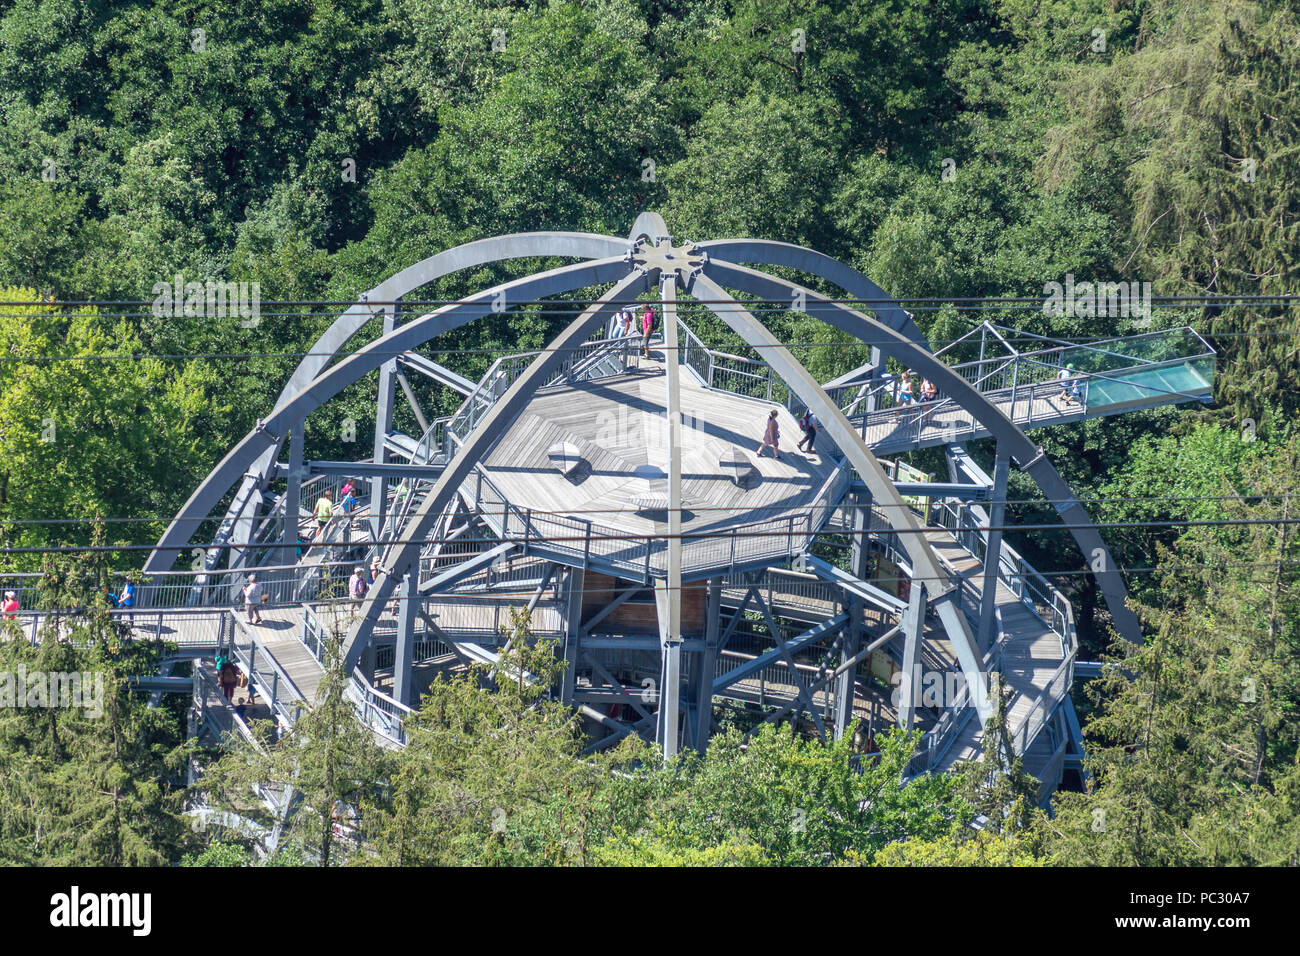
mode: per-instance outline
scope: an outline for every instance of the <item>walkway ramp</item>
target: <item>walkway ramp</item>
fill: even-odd
[[[1215,352],[1190,326],[1084,344],[1033,335],[985,323],[935,354],[940,355],[959,345],[972,350],[978,340],[980,358],[950,366],[1021,429],[1043,427],[1171,404],[1212,401]],[[866,371],[860,369],[825,385],[875,454],[881,455],[989,437],[990,432],[951,399],[941,396],[928,402],[898,404],[900,379],[895,375],[886,375],[876,383],[859,379]],[[1030,338],[1040,348],[1022,352],[1007,341]]]
[[[997,580],[996,605],[997,642],[989,657],[990,669],[1000,672],[1003,686],[1010,694],[1007,704],[1008,727],[1019,752],[1025,751],[1045,721],[1035,719],[1051,696],[1054,683],[1073,658],[1058,632],[1011,589],[1006,578],[1000,575]],[[946,530],[930,530],[926,536],[946,568],[961,578],[963,607],[969,612],[978,609],[983,592],[983,565]],[[978,759],[983,748],[983,729],[973,712],[960,727],[931,770],[948,770],[956,761]]]

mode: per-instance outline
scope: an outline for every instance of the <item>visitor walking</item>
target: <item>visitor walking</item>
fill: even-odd
[[[218,680],[223,693],[228,702],[233,700],[234,691],[238,683],[238,672],[232,661],[226,659],[220,665],[218,673]]]
[[[366,573],[363,567],[357,566],[349,580],[349,593],[352,600],[359,602],[363,600],[369,588],[366,578]]]
[[[643,342],[642,353],[643,357],[648,357],[648,351],[652,332],[654,328],[656,316],[651,306],[647,304],[642,315],[642,322]]]
[[[810,409],[805,409],[799,421],[805,437],[799,442],[797,447],[802,450],[807,443],[806,451],[810,454],[814,454],[814,446],[818,425],[817,419]]]
[[[760,458],[764,448],[771,447],[773,451],[773,457],[779,460],[780,456],[779,449],[779,435],[778,412],[774,408],[770,413],[766,423],[763,440],[756,454]]]
[[[16,613],[19,609],[20,605],[18,600],[17,593],[13,590],[4,591],[3,615],[5,620],[12,620],[16,619]]]
[[[928,378],[924,378],[922,382],[920,397],[920,401],[928,406],[928,404],[935,401],[938,396],[938,392],[937,388]],[[928,421],[933,413],[933,408],[927,407],[923,416],[923,421]]]
[[[119,608],[131,609],[134,607],[136,596],[135,584],[128,580],[125,584],[119,597],[117,603]],[[126,617],[128,625],[133,627],[133,613],[128,613]]]
[[[315,514],[319,531],[323,532],[326,526],[333,516],[333,504],[329,496],[323,494],[318,500],[315,506]]]
[[[260,606],[266,598],[261,585],[257,580],[255,574],[250,574],[247,583],[243,589],[243,596],[247,614],[250,625],[259,625],[263,623],[260,612]]]
[[[368,584],[372,586],[377,583],[381,571],[380,560],[377,556],[372,558],[369,568],[368,577]]]
[[[902,411],[905,407],[915,402],[912,380],[910,371],[906,371],[899,377],[898,388],[896,395],[896,411],[893,417],[896,422],[901,417]]]
[[[1068,404],[1076,404],[1079,392],[1078,384],[1072,374],[1074,367],[1071,363],[1060,369],[1057,374],[1057,379],[1061,386],[1061,391],[1058,397]]]

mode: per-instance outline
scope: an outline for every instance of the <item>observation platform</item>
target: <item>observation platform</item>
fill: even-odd
[[[665,574],[669,443],[665,368],[659,360],[641,358],[639,367],[613,376],[551,386],[540,391],[462,488],[462,495],[502,537],[529,537],[530,549],[640,577]],[[846,490],[849,478],[824,435],[822,450],[809,455],[795,448],[803,435],[793,414],[783,405],[706,387],[691,375],[681,377],[682,526],[684,571],[695,574],[773,559],[802,550]],[[778,411],[781,455],[756,454],[771,410]],[[569,445],[581,457],[576,467],[556,465],[552,448]],[[737,458],[743,462],[750,480],[737,482]]]

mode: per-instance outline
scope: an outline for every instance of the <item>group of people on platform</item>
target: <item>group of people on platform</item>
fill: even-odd
[[[804,436],[796,446],[801,450],[805,450],[810,455],[815,454],[814,447],[815,439],[821,424],[810,409],[805,409],[798,421]],[[774,459],[780,459],[779,441],[780,435],[777,409],[772,409],[766,421],[762,441],[756,453],[759,458],[765,448],[771,447]]]
[[[624,308],[616,312],[611,324],[610,338],[619,338],[635,335],[636,331],[637,319],[632,309]],[[642,355],[648,357],[649,343],[656,324],[657,316],[651,305],[646,304],[640,314],[640,324],[642,339]]]
[[[898,376],[893,386],[893,397],[895,407],[900,408],[909,405],[932,402],[938,399],[939,395],[938,388],[927,378],[916,376],[921,378],[919,393],[914,390],[914,374],[909,369]]]

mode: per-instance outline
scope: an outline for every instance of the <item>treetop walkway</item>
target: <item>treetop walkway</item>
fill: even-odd
[[[1010,736],[1050,791],[1079,746],[1069,701],[1077,643],[1069,601],[1002,540],[1008,471],[1013,462],[1032,478],[1066,521],[1122,635],[1140,640],[1119,570],[1086,513],[1026,429],[1211,398],[1215,353],[1189,327],[1079,344],[984,323],[935,353],[910,318],[863,275],[812,250],[754,239],[674,244],[658,216],[646,212],[625,239],[574,233],[527,234],[468,243],[397,273],[340,316],[291,378],[276,406],[195,491],[150,556],[135,612],[138,632],[227,648],[282,725],[291,725],[319,688],[327,629],[338,632],[349,695],[359,715],[387,744],[402,745],[404,717],[417,702],[416,663],[496,664],[514,609],[527,609],[534,634],[555,639],[567,666],[557,694],[579,710],[598,750],[633,732],[654,739],[669,756],[685,745],[703,750],[716,727],[715,703],[757,708],[756,720],[801,720],[817,734],[844,734],[855,715],[926,731],[910,772],[940,771],[979,752],[993,674],[1006,690]],[[499,307],[589,287],[605,288],[546,349],[499,358],[475,384],[414,349]],[[783,298],[871,347],[871,362],[827,384],[814,380],[729,289],[770,301]],[[372,456],[353,463],[308,460],[302,434],[308,413],[377,369],[379,380]],[[496,260],[566,255],[583,261],[506,282],[421,316],[404,314],[401,297],[444,275]],[[710,349],[677,314],[679,291],[713,311],[760,359]],[[656,288],[661,311],[650,355],[641,355],[641,337],[609,338],[610,317]],[[783,266],[823,277],[872,307],[869,312],[740,263]],[[358,507],[306,540],[316,497],[337,501],[345,480],[357,487]],[[950,479],[940,483],[886,457],[926,447],[943,447]],[[456,413],[439,419],[426,415],[407,373],[461,396]],[[270,597],[260,628],[233,607],[250,572]],[[900,375],[886,361],[936,385],[934,399],[904,406]],[[775,408],[785,450],[780,460],[756,455],[764,421]],[[821,421],[814,455],[791,452],[805,407]],[[379,574],[363,600],[346,600],[349,570],[375,562]],[[393,427],[398,384],[421,431],[415,438]],[[975,465],[963,443],[990,438],[992,474]],[[341,349],[377,315],[383,319],[379,338],[350,352]]]

